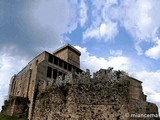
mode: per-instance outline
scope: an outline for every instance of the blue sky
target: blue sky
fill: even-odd
[[[155,103],[160,106],[160,52],[160,16],[159,12],[160,2],[159,0],[38,0],[1,0],[0,3],[0,97],[0,102],[1,106],[6,95],[7,95],[9,82],[12,75],[17,73],[21,69],[35,56],[45,50],[51,52],[64,44],[69,43],[71,44],[81,51],[81,66],[84,70],[88,67],[93,73],[101,68],[107,68],[111,66],[118,70],[124,70],[134,77],[142,81],[144,91],[148,96],[148,100]]]

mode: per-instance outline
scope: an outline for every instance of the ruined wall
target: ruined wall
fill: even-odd
[[[94,78],[90,78],[89,71],[85,72],[81,74],[69,74],[65,76],[65,79],[60,78],[62,77],[57,78],[55,84],[53,84],[51,88],[44,92],[38,94],[35,100],[35,105],[32,120],[51,120],[58,119],[63,120],[67,119],[76,120],[90,120],[95,119],[100,120],[133,120],[125,116],[126,113],[158,113],[157,108],[154,104],[150,104],[143,99],[141,99],[143,95],[142,91],[137,93],[135,97],[131,94],[132,89],[136,88],[140,88],[142,90],[140,81],[135,81],[135,86],[133,78],[130,82],[128,76],[122,72],[118,71],[112,71],[112,69],[107,70],[101,70],[94,74]],[[141,118],[141,120],[154,120],[154,118],[144,118],[146,119]]]
[[[27,116],[29,120],[53,120],[57,119],[64,120],[68,119],[75,120],[90,120],[95,119],[100,120],[138,120],[138,119],[126,117],[126,113],[144,114],[158,114],[158,109],[156,105],[152,103],[146,102],[146,97],[143,93],[141,84],[142,82],[128,76],[125,72],[121,71],[115,71],[111,68],[107,69],[102,69],[93,74],[93,78],[91,78],[90,71],[86,69],[86,72],[78,73],[72,73],[56,65],[51,62],[48,62],[49,54],[45,54],[45,59],[36,65],[32,70],[35,69],[31,80],[30,86],[34,86],[28,90],[28,97],[31,93],[31,98],[24,97],[10,96],[9,100],[5,101],[5,105],[2,111],[4,114],[13,115],[20,117],[25,117]],[[66,72],[65,77],[59,76],[55,79],[53,77],[54,72],[51,69],[51,77],[47,77],[48,70],[48,66],[59,71]],[[139,118],[142,120],[154,120],[154,118]],[[36,59],[32,64],[37,61]],[[14,82],[15,78],[11,81]]]
[[[21,118],[25,118],[26,117],[27,119],[28,115],[28,108],[29,110],[28,106],[29,102],[28,98],[20,97],[10,97],[8,101],[6,99],[5,104],[6,105],[2,107],[2,111],[0,111],[4,114],[6,114],[12,116],[16,116]]]
[[[82,120],[86,119],[90,120],[91,119],[120,119],[125,120],[124,115],[127,111],[127,106],[124,104],[129,100],[126,96],[128,88],[128,82],[124,83],[120,88],[120,84],[116,84],[111,87],[110,84],[102,83],[100,83],[96,82],[98,83],[88,84],[83,84],[79,85],[73,84],[69,84],[57,86],[57,85],[52,87],[51,89],[46,92],[39,94],[36,99],[34,111],[32,120],[42,120],[48,119],[46,120],[52,119],[50,120],[59,119],[61,120],[66,119],[82,119]],[[120,91],[117,89],[111,88],[114,87],[119,87]]]

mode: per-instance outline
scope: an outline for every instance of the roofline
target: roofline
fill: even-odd
[[[67,44],[63,46],[54,51],[53,54],[55,54],[59,52],[68,47],[75,51],[78,55],[82,55],[80,54],[82,53],[71,45],[69,44]]]

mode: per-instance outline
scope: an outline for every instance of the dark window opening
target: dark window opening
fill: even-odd
[[[59,66],[62,67],[62,60],[59,60]]]
[[[76,69],[76,73],[80,74],[78,73],[80,73],[79,69]]]
[[[68,63],[64,62],[64,69],[68,70],[67,69],[67,64]]]
[[[62,76],[62,72],[59,71],[59,76]]]
[[[52,74],[52,68],[50,67],[48,67],[47,72],[47,77],[51,78]]]
[[[53,57],[50,53],[49,56],[48,60],[49,62],[53,62]]]
[[[82,73],[82,70],[80,69],[78,69],[79,72],[77,73]]]
[[[58,65],[58,58],[54,57],[54,64]]]
[[[57,70],[55,68],[53,71],[53,78],[56,79],[57,77]]]
[[[36,66],[37,66],[39,61],[37,59],[36,62]]]
[[[71,71],[71,65],[68,65],[68,71]]]

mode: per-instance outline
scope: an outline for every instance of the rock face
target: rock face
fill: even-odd
[[[156,105],[152,103],[146,102],[146,95],[143,94],[142,86],[142,82],[133,78],[128,76],[124,71],[114,71],[113,68],[101,69],[92,75],[94,76],[91,77],[89,70],[84,71],[79,68],[79,60],[80,52],[74,48],[70,45],[66,45],[59,49],[52,54],[47,52],[42,53],[29,62],[27,66],[23,69],[16,75],[13,76],[10,83],[9,96],[8,100],[6,100],[4,105],[2,108],[2,113],[9,115],[12,115],[20,117],[25,117],[31,120],[158,120],[158,109]],[[152,114],[152,116],[148,117],[146,116]]]

